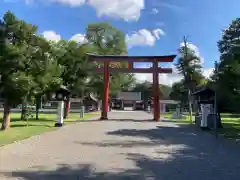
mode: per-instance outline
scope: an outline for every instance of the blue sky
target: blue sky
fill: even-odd
[[[213,67],[214,60],[218,60],[219,56],[217,46],[217,42],[221,37],[222,31],[230,24],[232,20],[240,16],[239,8],[240,4],[240,0],[231,0],[231,3],[225,0],[171,0],[90,0],[84,3],[85,0],[7,0],[2,0],[0,3],[0,17],[8,10],[12,11],[18,17],[23,19],[30,23],[38,25],[40,34],[46,31],[51,31],[50,36],[54,36],[54,38],[71,39],[75,34],[84,35],[87,24],[102,21],[106,21],[128,34],[129,39],[128,43],[132,46],[129,49],[129,55],[164,55],[176,53],[183,38],[183,36],[187,36],[188,40],[197,47],[199,55],[204,59],[203,67],[206,71]],[[160,39],[152,33],[155,29]]]

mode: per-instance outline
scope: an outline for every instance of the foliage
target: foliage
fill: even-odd
[[[7,100],[9,104],[19,103],[25,96],[34,85],[32,82],[33,76],[27,72],[29,69],[30,63],[28,57],[30,52],[28,49],[29,43],[30,45],[33,38],[32,34],[33,35],[36,31],[36,27],[31,25],[32,24],[27,24],[23,21],[19,20],[11,13],[7,12],[4,16],[1,22],[1,47],[2,51],[0,53],[0,63],[1,85],[1,92],[3,97]]]
[[[159,87],[161,94],[160,98],[163,99],[170,99],[170,94],[172,90],[173,89],[169,86],[162,84],[160,84]]]
[[[133,91],[140,92],[142,92],[142,97],[143,95],[142,99],[146,100],[150,97],[152,97],[152,83],[151,83],[147,81],[140,83],[136,83],[135,88],[134,86]],[[172,88],[166,85],[160,84],[159,87],[160,95],[160,99],[169,99],[169,94],[170,96],[171,90]]]
[[[125,37],[124,33],[119,30],[115,28],[111,25],[107,23],[103,22],[104,23],[89,24],[87,29],[86,36],[88,40],[88,43],[94,46],[93,50],[95,54],[102,55],[126,55],[127,53],[127,46],[125,42]],[[118,73],[120,74],[110,74],[110,94],[113,95],[122,90],[127,88],[127,87],[131,86],[135,83],[135,79],[133,74],[124,74]],[[95,74],[93,77],[92,82],[92,86],[95,91],[101,96],[103,92],[103,75],[101,74]],[[116,66],[119,67],[125,67],[127,66],[127,62],[121,62]],[[100,62],[98,65],[102,65]]]
[[[204,76],[200,73],[202,69],[200,60],[201,61],[200,57],[198,57],[194,49],[190,48],[189,42],[188,44],[185,37],[184,38],[184,45],[180,47],[179,52],[179,56],[178,60],[176,64],[176,67],[179,72],[182,76],[183,77],[184,93],[186,89],[188,94],[189,114],[192,122],[192,105],[194,105],[195,104],[192,99],[191,93],[196,90],[196,88],[199,83],[203,77]]]
[[[93,67],[91,62],[90,64],[85,54],[91,52],[92,49],[90,45],[84,44],[79,44],[74,41],[65,41],[63,40],[54,45],[52,45],[55,46],[55,51],[54,53],[58,62],[63,68],[64,69],[62,75],[61,73],[61,77],[63,81],[63,85],[67,87],[71,92],[73,94],[80,96],[82,96],[82,93],[86,90],[87,86],[86,87],[88,78],[92,75],[93,70],[92,69]]]
[[[182,79],[181,81],[177,82],[172,85],[172,92],[170,93],[170,97],[172,100],[181,101],[183,103],[187,101],[186,92],[184,90],[184,83]]]
[[[185,88],[190,89],[192,90],[190,91],[194,91],[203,78],[202,71],[202,67],[200,61],[200,57],[197,56],[195,51],[190,48],[187,42],[185,42],[185,45],[179,48],[179,56],[176,65],[176,67],[179,73],[182,75]]]
[[[220,61],[215,63],[215,69],[214,74],[212,77],[212,81],[214,82],[214,86],[217,91],[219,101],[221,105],[222,110],[234,112],[239,112],[240,100],[240,44],[240,18],[234,20],[227,29],[223,31],[222,39],[218,42],[218,46],[220,54]]]
[[[1,27],[0,28],[1,41],[0,47],[2,51],[0,53],[0,70],[1,80],[0,84],[1,90],[1,97],[4,97],[5,111],[7,114],[4,115],[4,119],[2,129],[6,129],[10,123],[10,115],[8,109],[12,106],[16,105],[20,103],[24,103],[31,102],[34,96],[38,94],[42,94],[51,87],[61,83],[61,79],[59,76],[61,73],[61,69],[59,65],[53,58],[50,53],[51,51],[51,47],[45,39],[37,35],[36,34],[37,28],[35,25],[29,24],[22,20],[17,19],[11,12],[7,12],[4,16],[0,23]]]
[[[33,109],[31,107],[27,106],[26,106],[22,109],[24,109],[24,114],[23,112],[22,117],[23,115],[22,120],[25,120],[27,123],[27,127],[28,125],[28,120],[32,118],[33,118]]]
[[[142,99],[147,100],[150,96],[151,98],[152,92],[152,84],[150,82],[146,81],[142,83],[136,83],[135,88],[134,86],[133,91],[140,92],[141,92],[142,95]]]

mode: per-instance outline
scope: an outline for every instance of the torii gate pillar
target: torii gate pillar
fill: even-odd
[[[108,118],[107,116],[108,112],[107,114],[108,110],[108,105],[109,89],[109,81],[110,77],[109,68],[109,62],[107,61],[105,62],[104,63],[104,90],[103,94],[102,109],[101,118],[99,119],[103,120],[107,120]]]
[[[160,101],[159,94],[159,75],[157,69],[158,71],[158,63],[159,62],[155,61],[153,63],[153,98],[154,96],[153,102],[154,118],[155,121],[159,121],[160,119],[160,110],[159,99]]]

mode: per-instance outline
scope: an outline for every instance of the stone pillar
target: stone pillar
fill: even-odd
[[[85,108],[85,106],[83,105],[81,105],[80,110],[80,118],[84,118]]]
[[[59,127],[63,126],[63,122],[64,124],[63,120],[64,106],[64,101],[60,101],[58,102],[57,117],[57,122],[55,123],[55,127]]]

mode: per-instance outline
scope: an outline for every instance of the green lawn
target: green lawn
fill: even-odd
[[[32,119],[28,121],[28,123],[25,121],[21,121],[20,118],[21,114],[19,113],[12,113],[11,116],[11,127],[6,131],[0,131],[0,146],[1,146],[20,140],[36,135],[41,134],[41,133],[51,131],[57,129],[54,126],[57,116],[56,114],[40,114],[39,116],[39,120]],[[79,113],[70,113],[69,119],[65,120],[64,123],[65,124],[73,123],[79,121],[86,120],[92,117],[95,117],[99,115],[99,113],[87,113],[83,119],[81,119]],[[0,117],[2,117],[2,113],[0,113]],[[2,119],[0,119],[0,124],[2,121]]]
[[[223,136],[230,139],[234,139],[238,141],[240,141],[240,118],[228,117],[227,116],[228,115],[233,115],[229,113],[222,113],[222,115],[225,115],[225,117],[222,117],[223,128],[222,129],[218,129],[218,134],[221,136]],[[177,124],[191,124],[189,115],[187,115],[186,118],[177,120]],[[171,119],[173,113],[163,113],[161,116],[168,119]]]
[[[190,124],[191,123],[190,120],[190,116],[188,115],[186,115],[185,118],[179,119],[173,119],[177,121],[176,123],[179,124]],[[168,119],[172,120],[170,119],[172,119],[173,112],[169,112],[167,113],[163,113],[162,112],[161,117]]]
[[[223,136],[230,139],[236,139],[234,140],[239,141],[240,139],[240,118],[224,117],[226,118],[222,118],[223,128],[218,130],[220,136]]]

